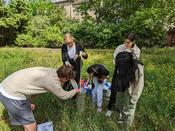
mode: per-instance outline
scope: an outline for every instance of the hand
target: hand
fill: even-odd
[[[35,110],[36,107],[35,104],[31,104],[31,107],[32,111]]]
[[[76,93],[79,93],[80,92],[80,88],[75,88],[74,91],[75,89]]]
[[[73,66],[67,61],[66,60],[65,65]]]
[[[82,54],[82,56],[86,56],[87,55],[84,51]]]
[[[80,57],[85,56],[86,56],[86,53],[82,51],[80,51]]]
[[[87,86],[89,84],[89,80],[87,80],[84,84]]]

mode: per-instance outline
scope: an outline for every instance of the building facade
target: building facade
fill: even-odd
[[[56,5],[64,7],[66,14],[67,17],[71,19],[76,19],[81,21],[83,16],[82,16],[80,12],[76,11],[76,8],[83,2],[88,2],[88,0],[53,0],[53,1]],[[89,11],[89,13],[88,11],[89,15],[93,17],[94,19],[95,17],[95,15],[93,11]]]

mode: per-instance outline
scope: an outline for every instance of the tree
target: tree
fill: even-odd
[[[27,26],[26,27],[26,34],[21,33],[18,36],[15,43],[19,46],[34,47],[60,47],[60,45],[63,41],[63,36],[61,32],[61,30],[63,27],[64,23],[65,15],[63,9],[55,5],[50,1],[47,0],[35,1],[30,0],[31,7],[32,11],[32,15],[33,15],[29,21]]]
[[[83,15],[88,16],[88,11],[93,10],[95,12],[96,16],[96,21],[98,21],[99,22],[104,20],[111,23],[112,22],[114,22],[115,23],[117,19],[125,19],[129,17],[131,15],[135,13],[135,11],[139,10],[139,9],[151,7],[152,3],[152,0],[142,1],[144,0],[111,0],[113,1],[105,0],[92,0],[89,2],[84,2],[78,7],[78,11],[80,11]]]
[[[27,1],[19,0],[11,0],[9,4],[8,5],[4,5],[3,3],[4,9],[2,13],[2,17],[0,21],[0,27],[2,31],[4,40],[5,43],[2,44],[13,44],[15,39],[16,39],[18,33],[24,32],[25,28],[26,25],[31,16],[29,3]]]
[[[34,16],[28,24],[27,29],[26,27],[27,32],[26,34],[22,34],[18,35],[17,39],[16,40],[16,45],[24,47],[60,47],[60,45],[63,41],[62,33],[61,32],[59,27],[50,23],[50,21],[49,17],[45,16],[37,15],[38,16]]]
[[[173,0],[153,0],[155,1],[149,0],[114,0],[110,1],[106,0],[90,0],[89,2],[85,2],[80,5],[77,10],[83,14],[85,20],[89,18],[89,16],[88,11],[92,10],[94,11],[96,15],[96,19],[94,19],[95,23],[99,24],[105,22],[112,24],[114,24],[117,26],[116,30],[113,30],[116,35],[118,42],[121,43],[123,42],[123,38],[127,32],[129,32],[133,31],[137,34],[141,41],[139,41],[141,46],[147,46],[162,45],[162,42],[165,46],[166,31],[168,30],[169,26],[174,26],[175,24],[175,1]]]

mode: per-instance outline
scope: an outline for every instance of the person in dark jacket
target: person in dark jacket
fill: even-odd
[[[104,65],[100,64],[93,64],[95,65],[90,65],[92,66],[88,67],[87,72],[89,75],[89,77],[87,82],[88,84],[91,79],[92,81],[93,88],[92,93],[92,99],[93,103],[97,105],[97,112],[101,112],[102,110],[102,106],[103,92],[103,88],[106,80],[109,75],[109,71],[106,69]]]
[[[144,67],[139,58],[140,58],[140,50],[136,45],[135,43],[136,39],[134,34],[130,33],[126,38],[124,44],[117,47],[114,53],[115,69],[113,76],[111,90],[110,100],[108,105],[108,109],[106,114],[107,116],[111,116],[112,111],[111,110],[114,104],[116,106],[118,113],[119,111],[119,116],[118,123],[126,125],[126,127],[130,127],[131,126],[134,119],[134,117],[136,106],[143,89],[144,85]]]
[[[85,50],[79,43],[75,41],[74,37],[69,33],[67,33],[64,35],[64,39],[65,43],[62,45],[61,50],[62,60],[63,64],[68,65],[74,66],[73,67],[76,72],[76,75],[75,80],[79,86],[79,84],[81,75],[81,71],[83,64],[82,58],[83,59],[87,59],[88,57],[88,55]],[[69,90],[71,89],[66,89]]]

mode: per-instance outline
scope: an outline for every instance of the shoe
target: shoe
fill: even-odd
[[[124,123],[124,119],[123,118],[119,118],[117,121],[118,124],[123,124]]]
[[[112,111],[111,110],[107,110],[106,115],[106,116],[111,117]]]
[[[97,110],[97,112],[102,112],[102,108],[100,107],[98,107]]]
[[[124,122],[124,120],[122,114],[120,112],[119,117],[117,121],[118,124],[123,124]]]

